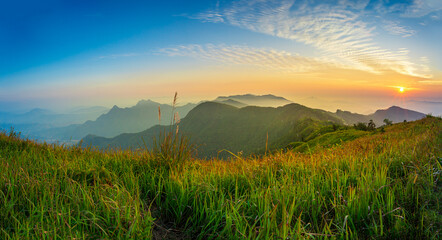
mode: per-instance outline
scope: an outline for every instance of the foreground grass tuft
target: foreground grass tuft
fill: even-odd
[[[385,127],[385,131],[366,135],[350,141],[323,148],[319,145],[306,154],[293,151],[277,153],[261,158],[236,158],[229,161],[212,160],[206,161],[188,158],[180,161],[180,168],[158,168],[158,153],[118,151],[102,153],[94,150],[35,143],[7,133],[0,134],[0,239],[147,239],[151,238],[244,239],[327,239],[360,238],[392,239],[396,238],[415,239],[440,239],[442,224],[440,204],[442,185],[440,180],[442,169],[442,119],[429,117],[419,121],[397,124]]]

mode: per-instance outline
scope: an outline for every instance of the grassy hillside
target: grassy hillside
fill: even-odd
[[[348,129],[343,129],[335,131],[326,132],[323,134],[313,133],[314,138],[309,139],[305,142],[295,142],[291,143],[288,147],[295,151],[300,152],[309,152],[313,151],[317,148],[329,148],[333,146],[340,145],[345,142],[357,139],[357,138],[369,135],[372,132],[357,130],[353,128],[346,128]],[[319,130],[324,130],[323,128]]]
[[[93,150],[40,144],[22,140],[13,134],[0,134],[0,239],[141,239],[145,238],[164,239],[329,239],[353,238],[372,239],[441,239],[442,220],[440,204],[442,185],[440,178],[442,170],[442,122],[440,118],[429,117],[419,121],[397,124],[385,128],[385,132],[378,132],[327,148],[319,148],[308,154],[291,151],[273,154],[259,158],[239,158],[228,161],[206,161],[188,158],[171,165],[170,156],[167,151],[141,152],[113,152],[101,153]]]

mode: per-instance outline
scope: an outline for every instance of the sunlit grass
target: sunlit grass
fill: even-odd
[[[121,239],[168,238],[227,239],[386,238],[439,239],[442,222],[440,213],[441,181],[442,120],[434,117],[428,117],[420,121],[397,124],[385,128],[385,132],[377,132],[328,148],[317,147],[308,153],[282,152],[259,158],[247,158],[235,157],[228,161],[216,160],[209,161],[194,159],[187,154],[179,155],[167,151],[182,148],[167,147],[166,154],[159,148],[151,152],[134,152],[122,151],[101,153],[91,149],[72,148],[36,143],[20,139],[13,134],[0,134],[0,239]],[[179,168],[170,167],[170,163],[179,161]],[[168,161],[163,157],[184,156]],[[182,139],[168,142],[177,145]],[[162,165],[157,159],[163,159],[167,164]]]

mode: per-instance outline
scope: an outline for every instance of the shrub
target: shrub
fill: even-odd
[[[361,122],[356,123],[358,124],[354,124],[354,128],[358,130],[367,131],[368,129],[366,124]]]
[[[376,126],[376,125],[373,120],[370,120],[368,124],[367,125],[367,130],[371,131],[375,130]]]
[[[393,124],[394,123],[390,120],[386,118],[382,121],[384,122],[386,126],[389,126]]]

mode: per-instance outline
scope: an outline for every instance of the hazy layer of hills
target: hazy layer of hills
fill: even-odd
[[[113,137],[123,133],[134,133],[142,131],[158,124],[168,125],[171,123],[172,113],[172,105],[162,104],[149,100],[140,100],[135,106],[126,108],[120,108],[115,106],[107,113],[103,114],[93,121],[89,120],[82,124],[72,125],[61,128],[56,128],[40,133],[40,135],[49,138],[62,140],[73,139],[79,140],[89,134],[92,134],[107,137]],[[186,115],[195,105],[190,103],[183,106],[176,107],[174,111],[178,113],[180,117],[185,117]],[[159,117],[159,107],[161,112],[161,120]]]
[[[95,106],[97,107],[78,108],[68,111],[68,113],[57,113],[53,111],[37,108],[25,113],[14,113],[0,112],[0,123],[7,124],[42,124],[54,127],[65,126],[70,124],[81,123],[91,119],[95,119],[102,114],[107,112],[109,109],[105,107]]]
[[[223,103],[237,107],[243,107],[247,105],[253,106],[270,107],[277,107],[281,106],[286,105],[292,102],[282,97],[276,96],[270,94],[266,95],[262,95],[244,94],[246,95],[241,95],[221,96],[219,97],[214,100],[215,102],[219,102]]]
[[[293,103],[278,108],[268,107],[246,106],[234,107],[240,102],[223,96],[223,98],[217,98],[217,102],[207,102],[200,104],[189,112],[187,116],[179,123],[179,132],[189,137],[193,143],[198,146],[198,153],[200,157],[222,157],[230,154],[226,150],[236,153],[240,152],[244,154],[260,153],[264,152],[266,147],[271,150],[284,147],[292,143],[305,141],[316,132],[325,127],[333,125],[351,125],[358,122],[366,123],[371,119],[379,126],[383,124],[383,120],[387,118],[396,122],[417,120],[426,116],[421,113],[396,107],[383,110],[379,110],[372,114],[368,115],[357,114],[339,110],[335,113],[317,109],[313,109]],[[141,132],[130,134],[122,134],[113,138],[106,138],[93,135],[89,135],[83,139],[83,144],[94,146],[104,149],[111,148],[136,149],[145,147],[152,148],[152,139],[159,135],[161,131],[175,131],[176,126],[164,127],[156,126]],[[249,95],[245,95],[250,105],[253,97]],[[246,99],[235,96],[235,99]]]
[[[8,129],[12,127],[15,131],[20,132],[25,136],[33,138],[39,138],[39,133],[47,131],[48,129],[66,126],[73,124],[79,124],[91,119],[95,119],[102,114],[103,114],[110,110],[106,107],[97,106],[93,107],[85,107],[70,109],[63,113],[60,113],[44,109],[37,108],[25,113],[18,113],[0,112],[0,129]],[[42,138],[46,140],[48,138]]]
[[[215,100],[214,102],[222,103],[228,105],[233,106],[239,108],[241,108],[249,105],[246,104],[235,100],[229,99],[226,100]]]
[[[172,106],[167,104],[162,104],[149,100],[141,100],[134,106],[126,108],[120,108],[116,106],[109,110],[105,109],[98,114],[92,115],[88,115],[80,119],[66,115],[65,118],[71,120],[71,122],[62,122],[59,124],[51,124],[61,117],[52,115],[46,110],[35,110],[18,118],[12,124],[2,125],[0,121],[0,128],[8,128],[13,125],[26,136],[37,139],[49,141],[75,142],[90,134],[106,137],[113,137],[125,133],[136,133],[147,129],[157,124],[168,125],[171,123],[172,113]],[[249,105],[264,106],[275,106],[290,103],[287,99],[271,95],[256,96],[256,95],[247,94],[224,97],[219,97],[216,101],[237,107],[244,107]],[[197,105],[189,103],[183,106],[178,106],[175,110],[181,118],[185,117],[187,113]],[[75,114],[86,113],[88,109],[76,109]],[[40,117],[33,117],[34,112],[40,112],[40,115],[46,114]],[[160,107],[162,116],[160,123],[159,118],[158,106]],[[24,122],[19,119],[27,119],[32,122]],[[88,111],[97,110],[96,108],[92,108]]]
[[[361,122],[367,123],[369,120],[373,120],[377,126],[384,125],[384,119],[389,119],[394,123],[401,122],[405,120],[408,121],[412,121],[420,119],[426,116],[425,114],[408,109],[404,109],[396,106],[393,106],[387,109],[381,109],[372,114],[366,115],[348,112],[348,111],[337,110],[336,115],[341,118],[344,119],[345,123],[351,125],[356,123]]]

